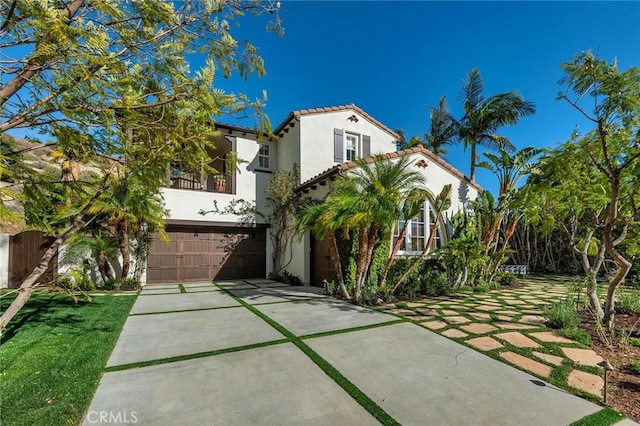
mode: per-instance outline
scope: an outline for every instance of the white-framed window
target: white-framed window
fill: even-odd
[[[411,220],[406,228],[404,237],[399,249],[399,254],[404,255],[416,255],[420,254],[426,245],[429,238],[429,231],[432,225],[435,221],[435,214],[428,202],[425,202],[419,214]],[[405,219],[401,218],[394,230],[393,241],[393,245],[395,246],[401,230],[405,225]],[[432,242],[432,249],[439,248],[442,243],[440,229],[436,229],[436,233]]]
[[[258,167],[262,169],[270,169],[271,163],[271,148],[269,144],[265,143],[259,143],[258,162]]]
[[[358,150],[359,144],[359,139],[360,139],[359,135],[351,133],[345,133],[345,161],[354,161],[357,157]]]

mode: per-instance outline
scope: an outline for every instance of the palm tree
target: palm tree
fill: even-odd
[[[458,133],[458,124],[453,117],[446,103],[446,94],[440,100],[438,106],[431,106],[430,121],[430,129],[429,133],[425,134],[425,146],[437,155],[442,156],[447,154],[446,146],[451,144]]]
[[[500,126],[516,124],[520,118],[531,115],[536,111],[533,103],[525,100],[518,92],[507,92],[498,94],[485,99],[483,95],[484,83],[477,68],[473,68],[467,75],[462,87],[464,114],[459,123],[458,135],[466,148],[470,147],[471,155],[470,179],[475,181],[475,174],[477,146],[480,145],[492,150],[498,149],[513,150],[513,146],[507,138],[495,133]]]
[[[486,254],[493,247],[494,254],[497,249],[497,244],[500,230],[505,216],[510,209],[516,190],[517,185],[522,178],[538,171],[538,165],[531,160],[540,153],[541,149],[532,147],[526,147],[511,155],[506,150],[501,148],[498,155],[491,153],[483,153],[487,160],[477,165],[490,171],[498,178],[499,188],[498,204],[494,206],[494,200],[490,193],[484,193],[476,207],[484,214],[480,215],[488,221],[483,228],[483,238],[486,245]],[[510,220],[507,226],[506,232],[503,236],[503,247],[504,249],[516,228],[518,215],[510,215]]]
[[[92,212],[101,215],[107,228],[117,241],[122,260],[122,279],[128,278],[131,263],[130,238],[136,235],[140,235],[142,229],[147,232],[160,231],[161,237],[167,238],[164,232],[164,218],[166,214],[159,196],[143,186],[138,184],[132,179],[127,182],[115,180],[106,190],[104,196],[92,207]],[[141,262],[145,259],[136,259]]]
[[[404,156],[395,162],[380,156],[374,156],[374,161],[372,165],[362,160],[358,162],[358,169],[348,178],[339,182],[337,191],[333,196],[332,202],[344,207],[347,218],[344,224],[345,229],[358,234],[358,250],[356,264],[356,271],[355,294],[356,300],[360,300],[373,255],[374,248],[380,239],[390,239],[392,230],[400,216],[401,205],[406,193],[416,185],[424,184],[424,177],[418,172],[410,169],[412,163],[409,156]]]
[[[68,240],[67,248],[64,253],[65,264],[81,263],[81,262],[88,252],[93,256],[102,279],[104,283],[115,278],[115,271],[110,260],[118,253],[118,247],[117,242],[112,236],[107,233],[98,231],[90,234],[76,234]]]
[[[372,161],[359,160],[357,169],[345,178],[336,182],[334,190],[319,207],[307,207],[298,218],[297,225],[301,230],[312,229],[319,235],[325,235],[335,239],[336,232],[340,232],[345,236],[356,235],[358,243],[357,249],[354,297],[357,302],[361,301],[363,289],[373,256],[374,249],[379,241],[389,239],[395,222],[399,219],[402,201],[408,191],[416,185],[424,184],[424,177],[418,172],[410,169],[412,163],[408,155],[393,161],[376,154]],[[333,249],[333,239],[330,243],[330,249],[334,250],[337,257],[337,245]],[[334,266],[338,263],[334,259]]]
[[[293,223],[293,229],[296,234],[301,235],[307,232],[313,232],[315,237],[320,240],[327,238],[331,262],[337,279],[340,291],[343,297],[348,300],[352,300],[352,297],[345,285],[340,257],[338,249],[336,233],[341,226],[344,218],[335,216],[335,212],[331,212],[326,208],[325,203],[315,200],[311,200],[303,205],[296,218]]]

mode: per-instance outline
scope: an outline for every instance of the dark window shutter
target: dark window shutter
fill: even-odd
[[[334,131],[334,161],[339,163],[343,163],[343,133],[342,129],[337,129],[337,127]]]
[[[371,140],[370,136],[366,135],[362,135],[362,155],[360,155],[364,158],[369,157],[371,154]]]

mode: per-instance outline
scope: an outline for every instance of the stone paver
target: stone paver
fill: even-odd
[[[500,356],[515,365],[526,370],[535,374],[542,377],[549,377],[554,369],[548,366],[538,362],[531,359],[509,351],[500,353]]]
[[[487,336],[483,337],[480,337],[468,340],[465,342],[482,351],[488,351],[504,347],[503,344],[492,338]]]
[[[407,302],[407,306],[411,307],[409,308],[423,307],[424,305],[424,303],[416,302]]]
[[[476,319],[483,321],[487,321],[491,320],[491,315],[487,313],[469,313],[470,316]]]
[[[535,324],[544,324],[545,322],[546,321],[544,317],[540,316],[532,315],[524,315],[520,318],[519,322]]]
[[[541,345],[529,338],[518,332],[509,332],[496,334],[494,336],[511,344],[517,347],[524,348],[537,348],[541,347]]]
[[[469,335],[457,329],[448,329],[450,330],[446,330],[443,332],[441,334],[447,337],[454,338],[461,338],[466,337]]]
[[[431,330],[436,330],[441,329],[447,326],[448,324],[442,321],[437,320],[435,321],[421,322],[420,325]]]
[[[500,321],[512,321],[513,319],[513,317],[504,315],[498,315],[497,318]]]
[[[497,328],[493,326],[488,324],[478,323],[473,323],[475,324],[470,324],[461,326],[460,328],[470,333],[477,334],[482,334],[497,330]]]
[[[394,309],[387,312],[397,315],[408,316],[414,316],[418,314],[415,311],[407,309]]]
[[[443,320],[451,324],[463,324],[471,322],[471,320],[465,317],[461,316],[451,316],[449,317],[444,317]]]
[[[552,332],[548,331],[549,332],[543,332],[529,333],[529,336],[533,337],[539,340],[544,342],[559,343],[576,343],[571,340],[564,337],[558,335]]]
[[[604,386],[604,380],[599,376],[589,373],[578,370],[574,370],[569,373],[567,381],[568,384],[573,387],[597,396],[602,396],[602,390]]]
[[[437,316],[439,315],[437,311],[434,309],[417,309],[416,312],[422,315],[429,316]]]
[[[447,316],[454,316],[458,315],[458,312],[454,310],[446,309],[447,310],[442,310],[442,315]]]
[[[567,348],[561,348],[566,357],[579,364],[589,366],[597,366],[598,363],[603,361],[603,358],[596,354],[593,350],[589,349]]]
[[[499,306],[483,304],[476,307],[476,310],[487,311],[492,311],[497,310],[501,308],[501,306]]]
[[[535,326],[523,324],[519,324],[508,322],[496,322],[492,324],[500,328],[507,329],[517,329],[515,330],[530,329],[535,327]]]
[[[507,315],[512,316],[521,314],[520,313],[520,312],[509,310],[502,310],[494,312],[501,315]]]
[[[533,354],[540,359],[554,365],[559,366],[561,365],[564,359],[564,358],[561,357],[534,351],[533,350]]]

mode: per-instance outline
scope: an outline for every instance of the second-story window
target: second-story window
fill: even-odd
[[[258,160],[258,164],[259,168],[270,169],[270,153],[271,155],[270,145],[265,143],[260,143],[259,145]]]
[[[357,153],[359,142],[359,135],[347,133],[345,136],[345,161],[354,161],[357,157]]]

